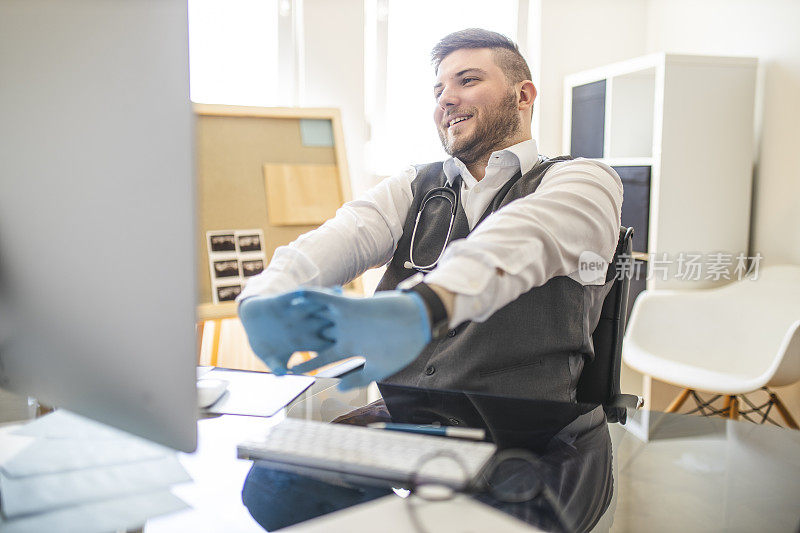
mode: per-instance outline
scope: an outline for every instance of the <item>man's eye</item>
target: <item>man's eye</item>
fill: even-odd
[[[462,81],[463,84],[467,84],[471,82],[479,80],[477,79],[479,78],[471,77],[464,77]]]

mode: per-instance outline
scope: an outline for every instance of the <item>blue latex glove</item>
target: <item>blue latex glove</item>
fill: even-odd
[[[240,304],[238,312],[248,337],[251,347],[256,354],[276,376],[286,374],[288,360],[295,351],[312,351],[321,352],[333,346],[333,342],[319,334],[323,329],[330,327],[334,324],[322,315],[324,309],[322,305],[310,301],[302,296],[302,290],[271,297],[257,296],[248,298]]]
[[[338,386],[342,390],[365,386],[371,382],[385,378],[408,366],[431,340],[431,329],[427,308],[420,296],[412,292],[390,291],[380,292],[369,298],[354,298],[341,295],[326,289],[307,289],[298,292],[309,305],[325,308],[316,315],[333,323],[319,332],[320,337],[332,340],[334,345],[319,351],[316,358],[291,368],[293,372],[305,372],[350,356],[360,355],[366,358],[364,369],[344,377]]]

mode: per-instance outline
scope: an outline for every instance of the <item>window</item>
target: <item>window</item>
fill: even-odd
[[[300,84],[296,74],[300,72],[297,66],[300,55],[296,30],[301,18],[298,0],[189,0],[189,37],[191,98],[193,102],[235,105],[274,106],[296,104]]]

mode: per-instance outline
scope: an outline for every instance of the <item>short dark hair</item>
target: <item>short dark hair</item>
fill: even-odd
[[[432,49],[431,58],[433,66],[437,71],[442,60],[453,52],[460,49],[469,49],[488,48],[493,50],[495,61],[504,73],[509,82],[516,83],[531,79],[531,72],[516,43],[504,35],[499,33],[479,28],[470,28],[452,33],[441,39]]]

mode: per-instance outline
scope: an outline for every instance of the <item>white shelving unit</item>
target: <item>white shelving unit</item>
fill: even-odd
[[[756,58],[694,56],[657,53],[566,76],[564,84],[563,153],[596,158],[618,169],[625,185],[624,167],[639,167],[640,180],[626,190],[623,215],[647,227],[646,249],[635,249],[640,258],[649,253],[660,259],[665,252],[671,261],[666,278],[659,276],[632,281],[632,299],[644,288],[696,289],[726,282],[707,279],[693,281],[677,279],[675,259],[681,253],[703,254],[703,264],[708,262],[706,255],[721,252],[736,254],[748,252],[754,144],[754,106],[757,62]],[[653,382],[623,365],[622,391],[644,395],[647,408],[662,409],[671,398],[673,387]],[[647,439],[647,420],[632,420],[631,429]],[[649,195],[646,182],[647,166],[649,170]],[[639,243],[645,242],[640,233]]]
[[[566,76],[564,86],[563,151],[578,156],[573,150],[573,89],[604,80],[605,88],[602,154],[590,154],[614,167],[650,166],[650,184],[647,249],[636,252],[667,254],[671,258],[680,253],[748,252],[748,245],[752,179],[754,102],[757,60],[750,58],[675,55],[658,53]],[[647,288],[701,288],[716,284],[711,280],[689,281],[676,280],[671,272],[667,280],[653,279],[648,281]]]

